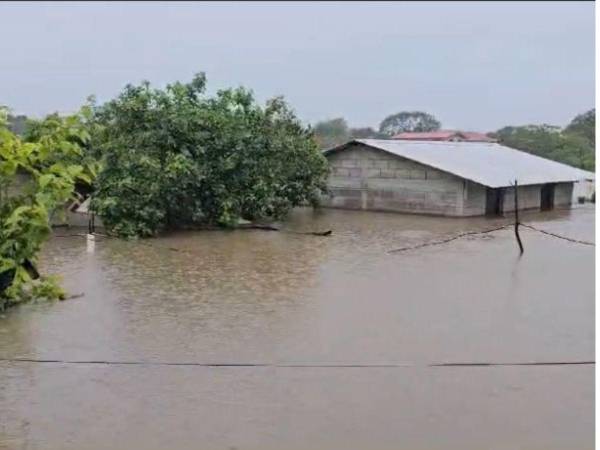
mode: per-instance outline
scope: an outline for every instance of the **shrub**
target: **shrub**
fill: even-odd
[[[242,218],[250,220],[281,218],[294,206],[315,203],[325,186],[327,162],[318,149],[308,129],[304,127],[281,98],[271,99],[263,106],[258,105],[249,91],[242,88],[219,91],[213,98],[204,95],[205,77],[200,73],[189,84],[175,83],[162,90],[152,88],[147,81],[138,86],[128,85],[118,97],[97,109],[94,142],[102,156],[103,167],[98,176],[91,206],[109,230],[121,236],[151,236],[163,230],[202,224],[232,226]]]
[[[82,113],[55,121],[30,142],[26,142],[8,130],[6,110],[0,111],[0,309],[12,304],[35,297],[62,298],[64,294],[53,277],[40,277],[35,268],[36,257],[42,244],[50,234],[49,214],[74,196],[76,182],[80,180],[91,183],[88,167],[73,162],[83,157],[82,148],[89,138],[84,122],[85,108]]]

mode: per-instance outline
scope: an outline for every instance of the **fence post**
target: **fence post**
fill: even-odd
[[[515,222],[514,226],[515,234],[519,247],[521,254],[525,253],[523,247],[519,233],[519,216],[518,193],[518,183],[515,178],[514,187],[514,198],[515,218]]]

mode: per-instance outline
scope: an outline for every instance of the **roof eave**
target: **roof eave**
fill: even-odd
[[[364,145],[368,145],[361,142],[359,141],[361,140],[354,139],[345,143],[328,149],[322,150],[322,154],[326,155],[334,152],[343,150],[352,145],[358,143],[360,143]],[[375,148],[377,147],[370,146],[368,147]]]

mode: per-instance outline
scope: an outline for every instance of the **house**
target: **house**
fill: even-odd
[[[446,142],[364,139],[351,141],[323,152],[330,163],[331,172],[328,184],[329,192],[323,199],[324,206],[353,209],[389,211],[450,216],[500,215],[514,210],[514,181],[518,182],[519,209],[538,209],[547,210],[555,207],[571,205],[574,182],[581,178],[580,170],[569,166],[494,143],[466,142]]]
[[[439,131],[423,132],[407,132],[396,134],[391,139],[428,141],[453,141],[476,142],[496,142],[496,140],[483,133],[475,132],[470,132],[450,130],[437,130]]]

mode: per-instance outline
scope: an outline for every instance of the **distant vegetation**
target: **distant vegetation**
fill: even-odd
[[[503,128],[490,135],[496,138],[504,145],[587,170],[594,171],[595,167],[595,108],[575,117],[564,129],[556,126],[544,125],[509,126]]]
[[[389,116],[384,119],[379,126],[378,131],[370,127],[350,128],[344,118],[337,118],[318,122],[313,128],[314,137],[321,149],[326,149],[339,145],[352,139],[385,139],[401,132],[410,131],[432,131],[441,128],[441,123],[431,115],[423,112],[401,112]]]
[[[509,126],[487,134],[497,139],[504,145],[530,153],[587,170],[593,171],[595,167],[595,108],[577,116],[564,128],[556,126],[544,125]],[[441,123],[432,115],[421,112],[401,112],[387,117],[380,123],[379,132],[370,127],[360,128],[350,128],[344,118],[339,118],[318,122],[313,128],[315,139],[321,149],[331,148],[352,139],[369,138],[388,138],[400,132],[411,131],[434,131],[441,128]]]
[[[391,136],[405,132],[426,132],[439,130],[441,128],[441,124],[433,115],[423,112],[416,111],[408,112],[404,111],[387,117],[382,121],[379,127],[379,132],[386,135]]]

